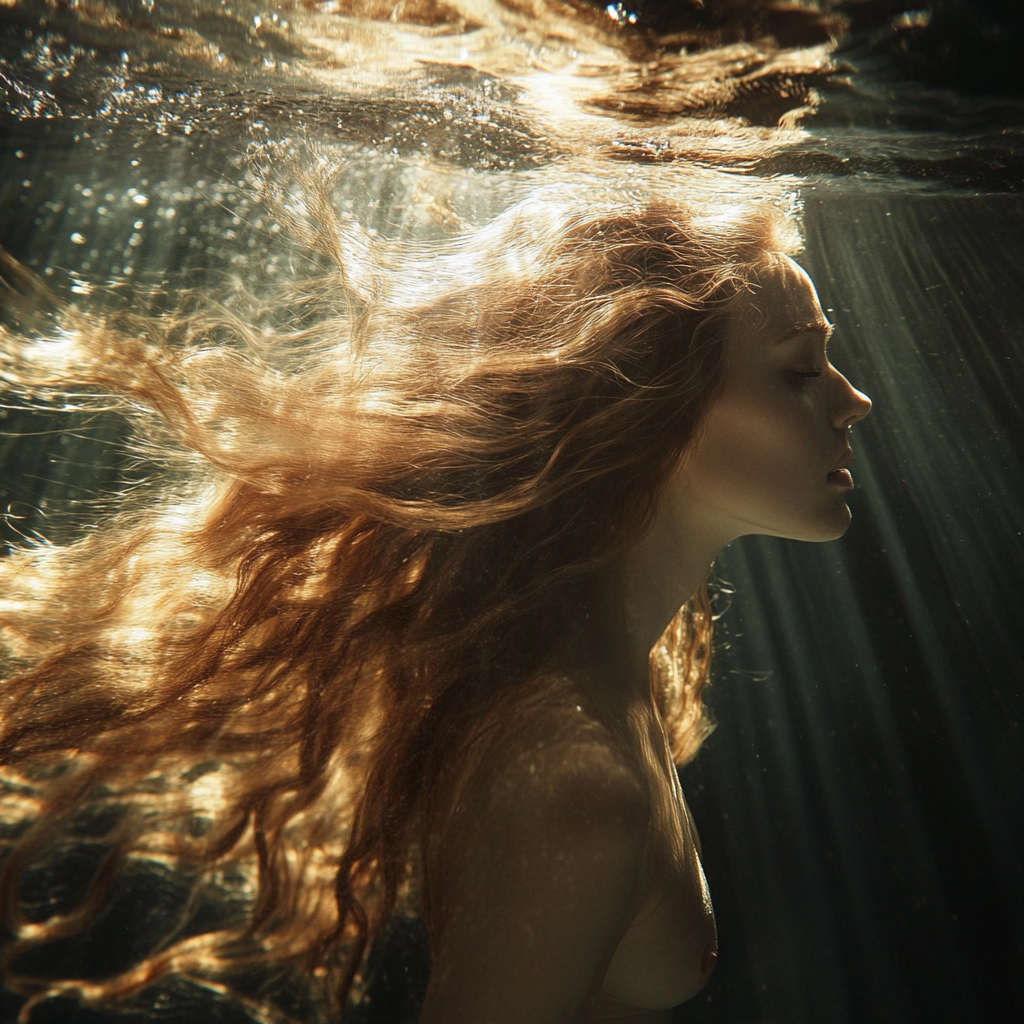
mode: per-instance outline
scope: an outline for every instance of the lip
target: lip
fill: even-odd
[[[840,457],[834,469],[828,473],[827,477],[829,482],[847,489],[853,488],[854,484],[852,476],[845,467],[851,460],[854,454],[851,448],[847,447]]]

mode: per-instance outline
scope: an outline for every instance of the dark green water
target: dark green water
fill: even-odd
[[[733,596],[720,625],[711,703],[719,726],[682,780],[701,832],[722,942],[718,969],[705,992],[675,1012],[677,1021],[790,1024],[1011,1021],[1024,1015],[1024,774],[1020,732],[1024,686],[1024,326],[1024,107],[1019,100],[907,75],[877,20],[846,43],[852,86],[822,85],[823,102],[802,141],[760,165],[759,172],[800,174],[809,269],[836,328],[833,360],[875,403],[874,413],[854,430],[854,525],[843,541],[822,546],[749,538],[732,545],[715,566]],[[321,25],[295,8],[203,4],[109,4],[125,16],[115,29],[68,10],[46,27],[43,4],[0,8],[7,111],[0,118],[0,243],[65,295],[159,305],[161,287],[241,274],[252,287],[293,271],[294,253],[252,199],[245,154],[249,143],[281,138],[327,145],[351,161],[340,195],[365,225],[393,235],[437,237],[439,206],[470,224],[481,222],[533,185],[575,172],[578,146],[552,132],[523,86],[526,62],[503,78],[471,25],[453,25],[441,38],[408,31],[434,57],[451,48],[453,63],[404,65],[370,36],[334,34],[338,67],[323,73]],[[0,498],[9,511],[5,540],[36,531],[58,542],[96,521],[91,501],[139,472],[118,453],[118,422],[2,409]],[[368,1022],[407,1019],[422,965],[414,937],[386,952],[374,1006],[353,1015]],[[179,992],[133,1020],[248,1020],[241,1011]],[[642,147],[607,159],[607,173],[656,185],[671,166],[651,163]],[[97,1015],[56,1001],[39,1008],[34,1020],[94,1021]],[[194,33],[191,57],[153,26]],[[635,140],[636,122],[610,117],[606,134]],[[104,942],[132,941],[115,921]],[[556,63],[553,43],[539,42],[533,51]],[[389,69],[374,86],[374,60]]]

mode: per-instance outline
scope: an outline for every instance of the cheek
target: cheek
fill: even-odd
[[[735,390],[723,396],[709,412],[704,434],[683,465],[689,493],[720,525],[731,524],[736,536],[752,533],[815,541],[834,539],[844,532],[850,519],[843,492],[827,483],[831,439],[813,402],[805,396],[762,387],[745,394]]]
[[[789,487],[802,468],[806,468],[810,413],[799,399],[771,395],[763,391],[725,395],[709,412],[706,431],[698,450],[701,472],[721,488],[731,492],[755,494]]]

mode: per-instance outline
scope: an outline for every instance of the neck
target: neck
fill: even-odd
[[[626,550],[613,564],[586,583],[580,598],[576,653],[586,666],[595,691],[594,698],[626,707],[638,702],[650,704],[649,653],[679,608],[693,595],[707,574],[714,558],[732,537],[722,532],[713,521],[702,519],[687,501],[674,501],[672,495],[665,496],[652,529]]]

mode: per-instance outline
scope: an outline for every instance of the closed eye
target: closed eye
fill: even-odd
[[[817,378],[823,375],[823,371],[790,371],[796,376],[800,378]]]

